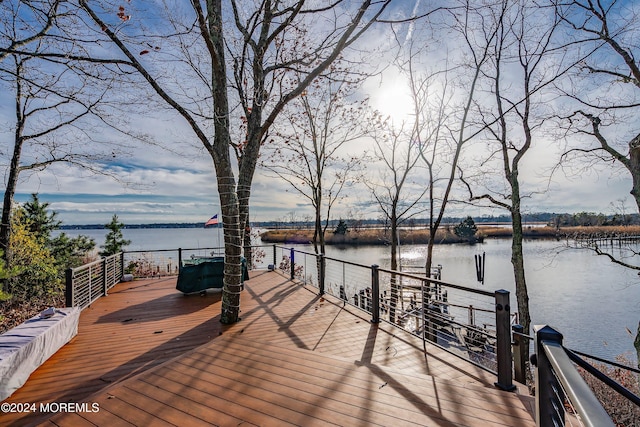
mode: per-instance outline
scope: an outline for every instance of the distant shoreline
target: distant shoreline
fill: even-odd
[[[528,226],[523,230],[524,238],[562,239],[567,238],[610,238],[640,236],[640,226],[596,226],[564,227],[558,228],[547,226],[532,227]],[[345,235],[338,235],[327,231],[326,238],[326,243],[332,245],[389,245],[389,231],[384,229],[364,229],[348,231]],[[310,244],[313,238],[313,230],[307,229],[280,229],[278,230],[269,230],[261,234],[262,242],[269,243]],[[475,242],[480,242],[487,238],[512,238],[512,230],[510,226],[481,226],[477,230]],[[429,244],[429,233],[427,229],[421,228],[400,230],[400,243],[405,244]],[[441,227],[436,235],[435,244],[470,243],[469,240],[461,238],[455,235],[452,227]]]
[[[139,224],[125,224],[124,229],[159,229],[194,228],[204,228],[204,222],[199,223],[161,223]],[[105,224],[82,224],[80,225],[61,225],[59,229],[62,230],[98,230],[105,229]]]

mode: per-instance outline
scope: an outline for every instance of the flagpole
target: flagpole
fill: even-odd
[[[217,246],[213,252],[212,253],[213,256],[217,251],[217,250],[220,246],[220,228],[221,223],[219,219],[218,213],[217,213],[211,217],[205,224],[205,229],[206,227],[215,225],[217,229]]]
[[[221,225],[222,225],[220,221],[218,221],[217,228],[217,236],[218,242],[217,240],[218,246],[219,249],[221,247],[220,242],[220,233]]]

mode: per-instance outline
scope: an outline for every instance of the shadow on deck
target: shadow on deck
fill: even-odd
[[[220,325],[220,293],[185,296],[175,290],[175,278],[128,282],[116,286],[107,298],[101,298],[81,314],[78,336],[42,365],[7,402],[55,403],[76,402],[98,403],[99,411],[89,406],[70,413],[3,414],[0,424],[20,426],[44,423],[51,425],[237,425],[242,423],[257,425],[481,425],[533,426],[528,397],[494,389],[494,375],[428,344],[424,352],[422,341],[390,325],[370,323],[368,314],[330,297],[319,297],[306,287],[294,284],[275,272],[254,271],[241,297],[241,322],[228,326]]]

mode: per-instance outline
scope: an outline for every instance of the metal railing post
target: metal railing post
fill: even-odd
[[[324,295],[325,291],[325,281],[326,263],[326,259],[324,254],[319,254],[318,257],[319,266],[318,264],[319,272],[319,281],[318,285],[319,289],[319,295]]]
[[[524,332],[524,326],[517,324],[512,325],[512,333],[513,337],[512,344],[512,349],[515,381],[526,385],[526,350],[529,343],[527,339],[523,336]]]
[[[556,343],[562,345],[563,338],[562,334],[550,327],[545,325],[534,325],[536,355],[535,353],[536,370],[535,381],[536,393],[535,393],[536,425],[542,427],[561,425],[565,425],[564,412],[564,408],[559,408],[558,405],[562,405],[564,398],[564,394],[553,373],[552,366],[542,345],[543,341]]]
[[[423,280],[421,288],[422,290],[422,316],[423,328],[422,339],[432,342],[437,343],[438,337],[437,325],[435,321],[436,319],[432,312],[432,308],[436,309],[437,306],[433,303],[431,294],[432,284],[429,280]],[[434,285],[433,289],[435,293],[436,288]],[[434,299],[438,299],[434,295]]]
[[[290,251],[290,280],[294,280],[295,274],[295,263],[294,248],[291,248]]]
[[[372,275],[371,279],[372,297],[371,295],[372,300],[371,309],[372,316],[371,323],[380,323],[380,300],[379,302],[380,294],[379,269],[378,265],[375,264],[371,266],[371,271]]]
[[[103,258],[102,261],[102,296],[107,296],[107,280],[108,282],[107,273],[107,258]]]
[[[74,299],[73,276],[73,271],[70,267],[69,269],[65,270],[65,307],[73,307]]]
[[[509,291],[503,289],[495,291],[496,325],[496,355],[497,361],[498,381],[494,384],[502,390],[513,391],[516,387],[512,381],[512,365],[510,315],[510,308],[509,299],[510,295]]]
[[[272,264],[274,267],[275,270],[276,264],[276,244],[274,244],[272,245],[273,251],[273,260]]]
[[[182,248],[178,248],[178,272],[180,273],[182,270]]]
[[[119,275],[120,280],[124,275],[125,273],[124,256],[124,252],[120,252],[120,272],[119,270],[120,276]]]

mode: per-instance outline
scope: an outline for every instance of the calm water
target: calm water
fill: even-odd
[[[640,278],[637,273],[616,265],[587,251],[564,249],[560,242],[545,240],[525,241],[525,265],[533,324],[549,324],[559,329],[565,336],[565,344],[573,349],[611,359],[624,352],[635,360],[634,339],[627,329],[635,334],[640,320]],[[515,289],[510,258],[510,239],[492,239],[478,245],[438,245],[435,250],[435,264],[443,265],[443,281],[490,290],[506,289],[512,292],[512,306],[515,307]],[[124,237],[132,241],[127,250],[137,250],[213,247],[220,246],[222,232],[215,229],[124,229]],[[368,265],[373,264],[389,267],[389,248],[381,246],[345,248],[328,247],[328,256]],[[403,264],[423,264],[426,247],[417,245],[401,247]],[[474,254],[486,253],[486,272],[484,286],[476,281]],[[64,230],[70,236],[81,234],[93,237],[98,245],[103,244],[106,230]],[[312,251],[311,246],[296,246],[302,249]]]

